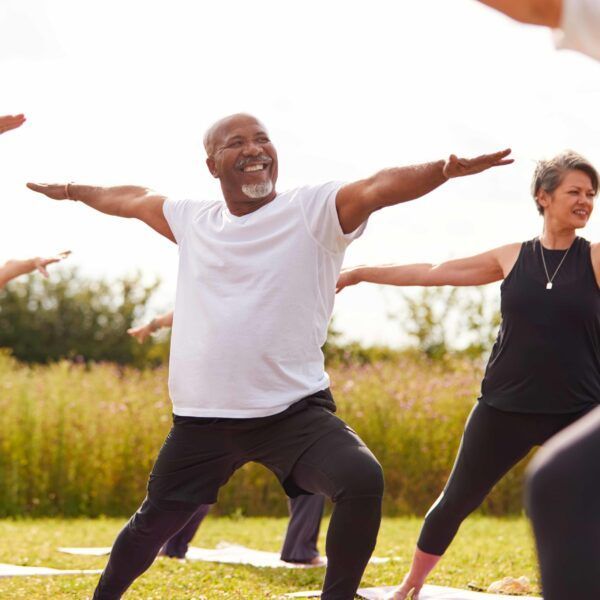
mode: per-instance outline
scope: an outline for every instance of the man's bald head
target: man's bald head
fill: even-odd
[[[222,118],[215,122],[205,133],[203,140],[204,145],[207,156],[211,156],[219,145],[219,141],[224,139],[229,131],[239,125],[244,124],[249,122],[259,124],[266,132],[266,129],[259,119],[254,116],[247,113],[237,113]]]
[[[269,137],[265,127],[255,116],[245,113],[237,113],[223,118],[214,123],[205,133],[204,144],[207,154],[206,164],[213,177],[219,179],[224,197],[232,214],[239,215],[248,213],[271,201],[276,195],[275,186],[278,174],[277,152]]]

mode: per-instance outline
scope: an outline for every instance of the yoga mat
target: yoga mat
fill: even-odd
[[[285,562],[281,560],[278,553],[257,550],[238,545],[222,542],[214,549],[201,548],[192,546],[187,550],[186,559],[230,564],[244,564],[258,567],[295,569],[318,568],[324,565],[309,565]],[[110,547],[90,548],[60,547],[59,551],[70,554],[94,556],[109,555]],[[372,557],[370,562],[376,564],[386,562],[390,559],[384,558]]]
[[[109,555],[112,547],[59,547],[58,551],[69,554],[77,555],[98,556],[102,556]]]
[[[101,570],[65,570],[42,567],[35,567],[14,565],[10,564],[0,563],[0,577],[27,576],[47,576],[64,575],[87,574],[97,574],[101,573]]]
[[[210,549],[195,547],[190,547],[186,555],[186,560],[213,562],[231,564],[243,564],[257,567],[294,569],[303,568],[315,568],[315,566],[281,561],[278,553],[257,550],[238,545],[221,543],[214,549]]]
[[[490,594],[439,586],[429,585],[424,585],[419,596],[419,600],[542,600],[541,598],[529,596],[518,596],[499,594]],[[385,586],[383,587],[362,588],[358,590],[358,596],[366,600],[390,600],[397,586]],[[286,597],[293,598],[308,598],[320,596],[320,591],[314,592],[302,592],[287,594]]]

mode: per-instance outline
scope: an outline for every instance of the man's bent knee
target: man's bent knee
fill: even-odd
[[[359,447],[350,452],[341,453],[334,477],[340,486],[333,501],[361,497],[383,497],[384,485],[384,479],[383,470],[380,464],[371,452],[365,447]]]
[[[127,525],[127,527],[131,532],[141,536],[145,536],[152,537],[166,535],[173,531],[178,531],[192,516],[198,507],[191,504],[187,506],[182,505],[179,510],[165,510],[158,507],[147,498],[146,498],[140,507],[132,517]]]

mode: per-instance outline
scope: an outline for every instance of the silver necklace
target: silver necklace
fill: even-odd
[[[566,251],[554,272],[551,278],[548,272],[547,266],[545,261],[543,245],[540,238],[539,240],[541,256],[543,265],[547,280],[546,287],[547,290],[551,290],[553,287],[553,281],[556,276],[566,257],[573,244],[573,242]]]

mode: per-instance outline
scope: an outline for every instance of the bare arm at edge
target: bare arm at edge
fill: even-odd
[[[516,20],[528,24],[541,25],[553,28],[559,28],[561,23],[562,10],[563,4],[563,0],[480,0],[480,2],[499,11]]]
[[[8,282],[17,277],[31,272],[37,270],[46,277],[48,277],[47,266],[65,259],[70,253],[68,250],[55,256],[46,258],[38,257],[22,260],[9,260],[4,265],[0,265],[0,289],[4,287]]]

